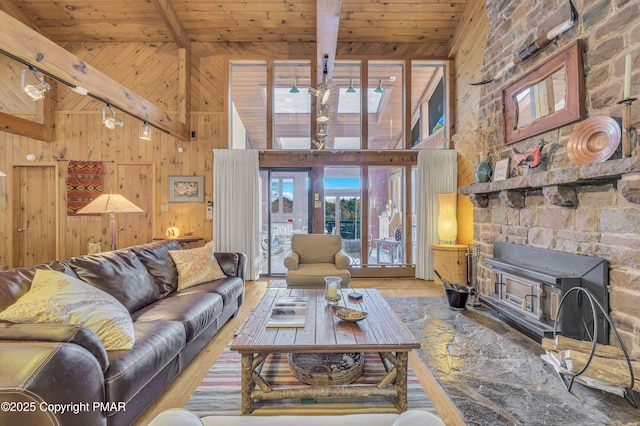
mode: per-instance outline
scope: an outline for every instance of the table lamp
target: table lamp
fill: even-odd
[[[452,192],[448,193],[437,193],[438,203],[438,213],[437,226],[439,238],[442,241],[455,243],[457,236],[456,204],[457,196],[457,192]]]
[[[144,211],[123,196],[118,194],[102,194],[77,212],[80,214],[104,214],[109,213],[110,217],[110,235],[111,239],[110,246],[111,250],[117,250],[116,237],[116,232],[115,213],[139,213]]]

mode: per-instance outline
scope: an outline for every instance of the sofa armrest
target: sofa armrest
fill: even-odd
[[[351,263],[351,259],[344,251],[340,251],[336,253],[335,258],[335,264],[337,269],[346,269]]]
[[[106,425],[106,415],[102,408],[93,404],[104,402],[104,375],[96,359],[83,348],[76,344],[48,342],[18,342],[0,341],[0,402],[9,409],[0,411],[0,425],[58,425],[73,426]],[[62,406],[66,407],[63,413]]]
[[[109,363],[107,354],[100,340],[92,331],[85,327],[78,325],[56,324],[45,323],[33,324],[17,324],[5,322],[0,323],[0,340],[26,342],[46,342],[71,343],[76,344],[84,348],[95,357],[103,372],[107,370]]]
[[[245,281],[247,262],[247,256],[243,253],[238,252],[234,253],[228,252],[214,252],[214,255],[224,273],[228,276],[233,276],[238,277]]]
[[[299,263],[300,257],[298,253],[296,252],[291,252],[290,254],[285,257],[284,262],[285,267],[289,270],[298,270],[299,268]]]

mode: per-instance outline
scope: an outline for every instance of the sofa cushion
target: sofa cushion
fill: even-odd
[[[117,351],[109,352],[109,367],[105,373],[105,388],[107,401],[120,401],[127,402],[134,396],[160,371],[171,362],[176,360],[185,345],[186,339],[185,329],[180,323],[162,320],[143,322],[134,322],[134,328],[136,341],[130,351]]]
[[[152,303],[160,298],[157,287],[148,271],[134,253],[126,249],[82,256],[69,259],[68,263],[82,280],[97,288],[101,289],[114,297],[127,308],[130,312],[134,312]]]
[[[55,261],[50,263],[42,264],[26,268],[19,268],[6,271],[0,271],[0,312],[9,306],[14,303],[24,294],[28,291],[35,275],[36,271],[40,269],[45,270],[54,270],[67,273],[69,275],[76,276],[70,267],[64,263],[59,261]]]
[[[243,294],[244,290],[244,283],[242,279],[235,277],[226,277],[223,279],[218,279],[214,281],[194,286],[180,292],[175,295],[180,296],[185,294],[198,293],[214,293],[222,296],[224,305],[231,303]]]
[[[201,293],[191,293],[193,294],[175,295],[162,299],[132,315],[135,322],[166,320],[179,322],[183,324],[186,332],[186,339],[187,343],[193,340],[219,316],[223,309],[223,303],[222,298],[219,294]]]
[[[335,254],[339,252],[342,248],[342,238],[338,235],[299,234],[293,234],[291,244],[291,250],[299,254],[299,263],[331,263],[335,262]]]
[[[161,240],[129,248],[141,261],[153,279],[158,288],[160,297],[164,297],[170,293],[177,290],[178,276],[178,271],[172,258],[169,254],[169,250],[180,250],[182,246],[175,240]]]
[[[212,246],[208,244],[203,247],[187,250],[170,250],[169,253],[175,262],[178,273],[178,291],[186,289],[192,286],[226,277],[212,251]]]
[[[15,303],[0,313],[0,319],[16,323],[54,323],[82,325],[92,330],[102,342],[106,350],[130,349],[134,341],[134,337],[132,321],[128,311],[114,298],[108,294],[83,282],[79,279],[57,271],[37,270],[30,290]]]

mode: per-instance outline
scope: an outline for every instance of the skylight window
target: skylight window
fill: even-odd
[[[338,104],[338,108],[337,110],[338,114],[360,114],[360,88],[354,88],[355,92],[347,93],[348,87],[339,87]],[[374,92],[375,88],[368,88],[368,113],[373,114],[377,113],[382,99],[383,93]]]
[[[276,87],[274,90],[274,110],[276,114],[309,114],[311,111],[311,100],[306,88],[298,87],[300,93],[290,93],[290,87]]]

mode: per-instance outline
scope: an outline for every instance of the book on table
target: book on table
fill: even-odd
[[[304,327],[306,315],[308,300],[307,298],[291,297],[277,299],[272,309],[270,318],[265,326],[269,328],[276,327]]]

